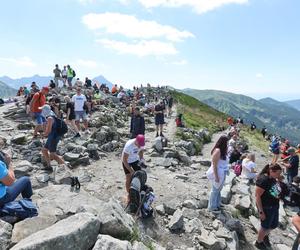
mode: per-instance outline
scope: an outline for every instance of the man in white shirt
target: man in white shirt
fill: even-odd
[[[144,147],[145,143],[145,139],[144,135],[139,134],[136,138],[130,140],[126,143],[122,153],[122,163],[124,172],[126,176],[126,191],[129,193],[131,177],[135,171],[141,170],[141,168],[139,164],[140,161],[144,161],[143,156]]]
[[[88,131],[88,125],[86,111],[85,109],[86,105],[85,106],[86,100],[86,96],[81,93],[81,88],[77,88],[77,92],[76,93],[72,98],[72,102],[74,103],[75,119],[76,125],[78,128],[79,131],[80,129],[80,119],[82,119],[84,124],[85,130]]]

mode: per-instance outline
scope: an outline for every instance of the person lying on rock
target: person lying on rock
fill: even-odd
[[[10,156],[8,154],[2,153],[0,157],[0,208],[1,208],[7,203],[13,201],[21,194],[23,198],[29,198],[33,195],[30,179],[29,177],[25,176],[22,177],[17,180],[15,180],[14,170]]]
[[[127,193],[129,194],[130,184],[132,176],[133,175],[135,171],[141,170],[140,164],[140,161],[144,161],[143,157],[143,153],[145,144],[145,136],[140,134],[136,136],[136,138],[128,140],[124,147],[122,154],[122,164],[124,172],[126,177],[126,181],[125,184]]]
[[[52,159],[53,160],[57,161],[59,165],[64,165],[65,163],[62,157],[61,157],[56,153],[58,144],[61,139],[61,138],[57,133],[57,125],[58,127],[57,121],[55,118],[56,116],[49,105],[44,105],[42,108],[42,113],[43,117],[45,117],[47,123],[46,124],[46,128],[44,134],[45,137],[47,137],[47,141],[42,149],[42,154],[44,159],[46,163],[46,168],[44,169],[52,171],[52,168],[50,163]]]

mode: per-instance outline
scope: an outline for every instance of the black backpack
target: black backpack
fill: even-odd
[[[73,69],[73,77],[77,76],[76,75],[76,73]]]
[[[52,117],[55,119],[56,125],[56,132],[58,136],[64,136],[68,131],[68,127],[64,120],[56,117],[54,116]]]

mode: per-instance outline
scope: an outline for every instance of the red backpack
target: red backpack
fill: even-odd
[[[240,163],[236,163],[234,166],[234,169],[233,169],[236,176],[240,176],[242,172],[242,165]]]

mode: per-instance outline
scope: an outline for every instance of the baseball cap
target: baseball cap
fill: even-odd
[[[49,87],[46,86],[41,89],[48,92],[49,92]]]
[[[142,147],[145,146],[145,139],[144,135],[140,134],[138,136],[137,134],[136,140],[138,144]]]
[[[289,148],[288,148],[287,152],[290,153],[295,153],[296,152],[295,148],[291,147]]]

